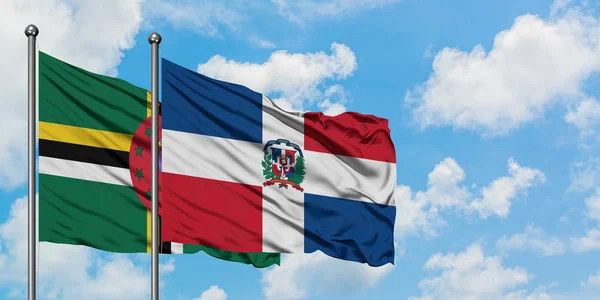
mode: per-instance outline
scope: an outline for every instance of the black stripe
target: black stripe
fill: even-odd
[[[159,250],[161,250],[160,253],[167,254],[172,254],[171,246],[171,242],[162,242],[162,249]]]
[[[129,152],[80,145],[39,139],[39,155],[42,156],[67,160],[83,162],[109,166],[129,169]]]

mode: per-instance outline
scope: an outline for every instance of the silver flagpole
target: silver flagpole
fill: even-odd
[[[36,300],[36,246],[37,238],[36,233],[37,225],[36,218],[37,214],[36,199],[36,120],[37,122],[36,113],[36,95],[36,38],[39,32],[38,28],[33,24],[26,27],[25,34],[28,39],[28,300]]]
[[[151,148],[152,156],[152,179],[151,183],[152,221],[152,238],[151,255],[152,283],[151,300],[158,300],[159,284],[159,242],[158,209],[158,81],[159,45],[162,39],[158,33],[153,33],[149,36],[148,40],[151,45],[151,80],[152,104],[151,121],[152,125],[151,140],[152,144]]]

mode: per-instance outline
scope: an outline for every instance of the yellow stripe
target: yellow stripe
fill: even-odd
[[[152,96],[150,91],[147,91],[147,117],[149,117],[151,116],[152,102]]]
[[[152,225],[151,227],[152,221],[152,215],[151,210],[147,209],[147,240],[147,253],[151,253],[152,245]],[[150,117],[152,112],[151,110],[152,108],[152,96],[150,91],[147,91],[147,117]]]
[[[133,135],[86,128],[52,123],[44,122],[39,122],[39,139],[89,146],[114,150],[129,152]]]

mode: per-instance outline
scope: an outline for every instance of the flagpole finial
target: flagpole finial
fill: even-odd
[[[27,37],[32,36],[37,37],[38,33],[39,35],[39,31],[38,29],[35,25],[31,24],[27,26],[25,30],[25,34]]]
[[[161,35],[155,32],[153,33],[151,33],[148,39],[149,43],[152,44],[160,44],[162,40]]]

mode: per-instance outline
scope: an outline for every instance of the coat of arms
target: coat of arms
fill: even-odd
[[[264,157],[262,162],[263,174],[266,180],[262,185],[269,186],[277,184],[279,188],[288,188],[289,185],[298,190],[303,192],[303,188],[299,185],[303,182],[305,175],[305,168],[303,154],[299,146],[284,139],[278,139],[267,142],[264,147]]]

